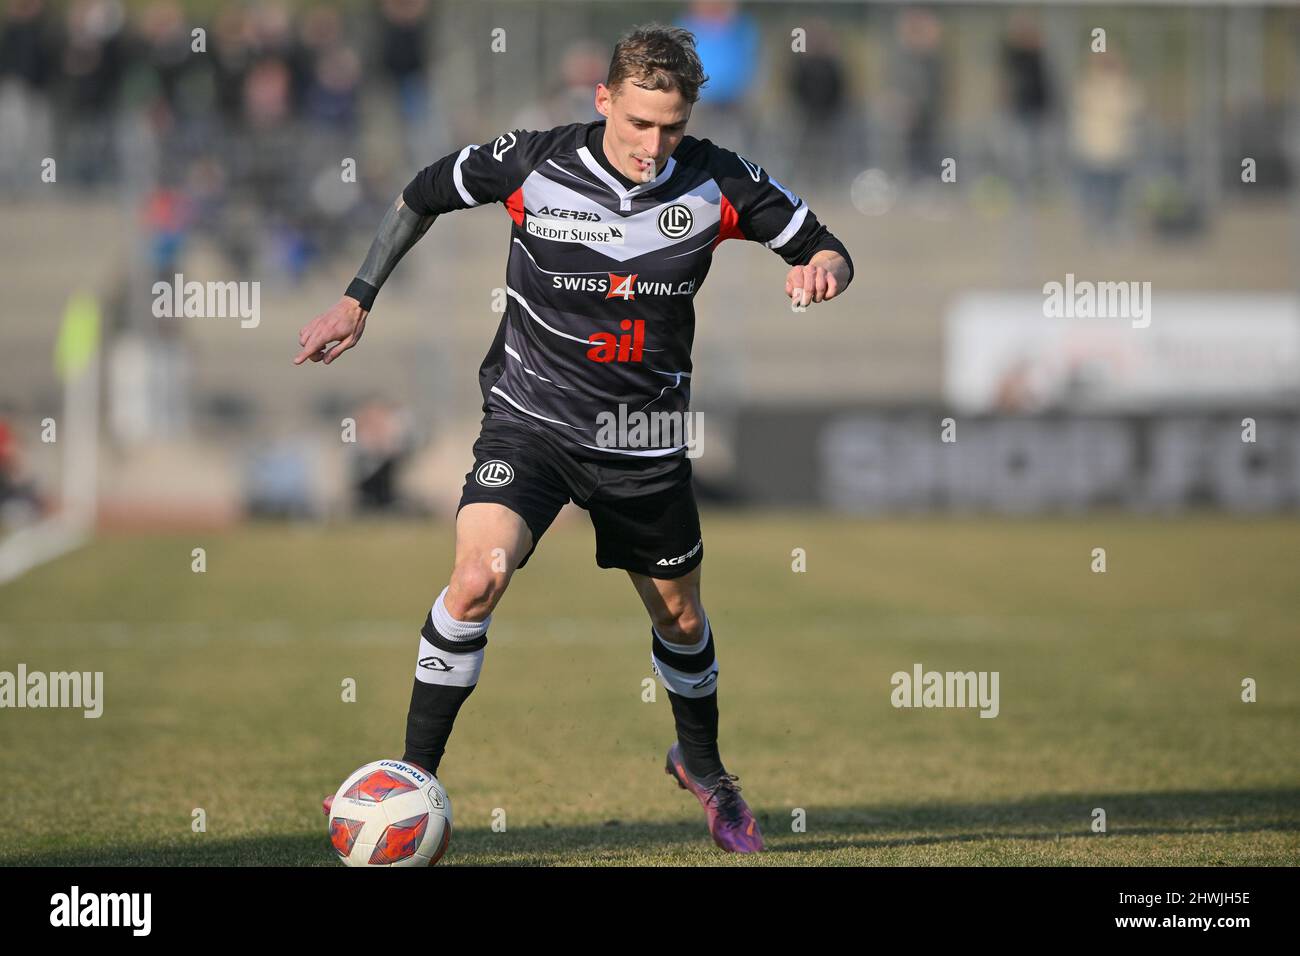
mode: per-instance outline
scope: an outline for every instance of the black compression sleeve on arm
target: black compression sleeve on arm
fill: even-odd
[[[345,294],[358,300],[363,310],[370,311],[379,290],[393,269],[405,254],[424,234],[436,219],[436,215],[418,216],[399,198],[382,220],[375,238],[361,267]]]
[[[379,289],[359,278],[354,278],[345,291],[345,296],[353,298],[357,300],[362,310],[369,312],[372,308]]]

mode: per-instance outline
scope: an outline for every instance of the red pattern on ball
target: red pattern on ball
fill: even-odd
[[[337,817],[330,821],[330,840],[335,850],[344,858],[348,858],[365,822]]]
[[[356,783],[344,794],[344,798],[366,803],[379,803],[391,795],[419,789],[416,784],[383,770],[369,773]]]
[[[392,824],[385,829],[368,862],[372,865],[382,865],[395,863],[408,858],[415,854],[423,838],[428,826],[428,813]]]

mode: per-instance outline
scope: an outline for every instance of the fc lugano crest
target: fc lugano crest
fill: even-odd
[[[674,240],[683,238],[689,234],[693,227],[693,214],[687,206],[679,203],[675,203],[667,207],[660,212],[657,223],[659,230],[664,237]]]
[[[513,468],[507,463],[497,459],[486,462],[477,469],[476,479],[480,485],[487,487],[499,487],[509,484],[514,478]]]

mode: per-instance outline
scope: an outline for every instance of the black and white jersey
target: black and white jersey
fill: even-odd
[[[849,256],[802,199],[753,162],[705,140],[686,135],[655,180],[637,185],[614,169],[603,152],[604,120],[541,131],[512,131],[479,146],[467,146],[422,170],[403,192],[405,204],[419,215],[429,216],[491,203],[502,203],[512,222],[506,277],[506,312],[479,373],[486,414],[541,427],[578,459],[602,461],[633,457],[664,465],[680,463],[685,444],[612,442],[601,424],[633,413],[686,412],[689,406],[695,317],[692,303],[709,270],[715,248],[727,238],[762,242],[790,264],[805,264],[817,250],[829,248]]]

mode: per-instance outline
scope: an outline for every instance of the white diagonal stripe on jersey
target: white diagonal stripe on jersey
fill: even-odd
[[[512,357],[517,361],[527,374],[532,375],[543,381],[562,389],[572,389],[572,387],[559,384],[548,378],[539,374],[527,366],[520,355],[508,343],[504,343],[504,348],[507,354]]]
[[[599,275],[603,276],[609,273],[608,268],[598,270],[576,271],[554,270],[548,270],[541,266],[526,245],[519,238],[515,237],[511,241],[516,244],[526,253],[536,269],[541,272],[551,275]]]
[[[692,254],[705,247],[711,244],[715,241],[716,237],[712,238],[703,243],[684,252],[664,257],[666,259],[672,259]]]
[[[587,168],[613,191],[620,199],[621,208],[628,204],[631,198],[638,196],[655,188],[671,177],[676,165],[675,157],[670,156],[663,170],[650,183],[642,183],[627,189],[614,177],[601,166],[588,148],[584,145],[577,150],[577,154]]]
[[[626,197],[628,190],[596,161],[590,150],[583,146],[577,150],[577,154],[587,168],[617,196],[621,199]]]
[[[494,385],[489,391],[500,396],[518,410],[533,417],[556,424],[565,425],[568,427],[577,429],[578,427],[565,422],[543,416],[528,409]]]
[[[589,339],[577,337],[561,331],[548,324],[537,315],[522,296],[514,289],[507,285],[506,290],[508,294],[517,300],[535,322],[554,334],[589,346],[591,344]]]
[[[642,457],[661,457],[673,454],[690,446],[684,445],[666,449],[656,449],[636,451],[618,448],[589,445],[577,441],[579,446],[617,454]]]
[[[600,184],[592,182],[579,176],[556,163],[552,159],[548,159],[547,164],[553,167],[561,172],[586,185],[596,189],[601,189]]]
[[[778,250],[793,238],[801,227],[809,211],[809,207],[804,202],[794,213],[789,223],[779,235],[764,245],[773,250]]]
[[[464,185],[462,173],[462,164],[469,155],[478,146],[470,145],[462,149],[453,167],[453,179],[455,187],[464,201],[468,203],[471,208],[480,204],[468,191]]]
[[[591,222],[622,224],[622,219],[617,213],[569,185],[550,178],[535,170],[525,181],[523,195],[525,210],[535,218],[553,218],[548,214],[535,212],[540,209],[552,207],[594,214],[596,219],[587,221],[573,219],[574,225],[582,225]]]
[[[663,375],[676,378],[673,384],[664,386],[656,397],[649,401],[638,410],[642,411],[663,397],[665,393],[669,390],[680,386],[682,378],[690,378],[692,374],[685,372],[667,372],[655,369],[649,369],[650,371]]]

